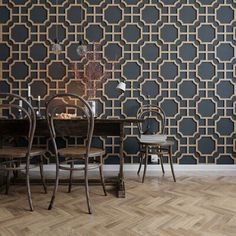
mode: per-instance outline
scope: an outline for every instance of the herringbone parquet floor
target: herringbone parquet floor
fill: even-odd
[[[28,208],[24,186],[19,186],[11,187],[10,192],[8,196],[0,195],[0,236],[26,236],[30,235],[83,236],[147,236],[209,236],[236,236],[236,176],[203,176],[177,175],[177,183],[174,183],[170,175],[164,177],[158,176],[147,177],[145,184],[141,184],[139,179],[134,173],[133,177],[127,177],[126,182],[127,197],[123,199],[114,198],[114,193],[111,188],[107,197],[102,196],[102,188],[99,186],[91,186],[91,197],[94,208],[94,214],[89,216],[86,212],[86,208],[84,190],[83,186],[74,186],[73,190],[70,194],[66,193],[67,186],[60,186],[56,201],[55,207],[51,212],[46,209],[48,205],[51,194],[52,187],[49,187],[49,194],[44,195],[41,186],[33,186],[32,188],[35,211],[31,212],[27,211]]]

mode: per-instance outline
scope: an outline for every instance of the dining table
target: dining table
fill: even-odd
[[[96,118],[94,124],[94,129],[93,136],[106,137],[119,137],[119,169],[117,178],[114,178],[114,183],[117,187],[117,197],[121,198],[125,198],[125,189],[124,166],[124,148],[125,130],[125,126],[126,126],[132,123],[136,123],[143,122],[139,119],[133,118]],[[86,135],[87,130],[86,127],[86,120],[79,118],[74,118],[70,119],[58,119],[54,120],[54,124],[57,131],[57,136],[63,137],[76,136],[80,137]],[[9,134],[15,137],[19,137],[23,136],[27,134],[28,126],[27,120],[23,119],[0,119],[0,146],[1,144],[1,138]],[[50,134],[47,121],[46,119],[38,119],[36,125],[35,136],[50,138]],[[35,179],[31,179],[32,184]],[[91,180],[90,184],[94,183]]]

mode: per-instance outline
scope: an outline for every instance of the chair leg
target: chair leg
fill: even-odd
[[[7,173],[6,179],[6,183],[5,194],[7,195],[9,191],[10,183],[10,170],[8,170]]]
[[[55,199],[56,193],[58,188],[59,180],[59,163],[57,163],[56,168],[56,177],[54,189],[52,197],[49,205],[48,210],[51,210],[53,206]]]
[[[159,154],[161,166],[163,175],[165,174],[165,172],[163,162],[163,154]]]
[[[100,159],[100,163],[101,165],[99,167],[100,177],[103,189],[104,195],[107,196],[107,192],[106,191],[104,179],[103,168],[103,160],[101,155]]]
[[[84,173],[85,181],[85,188],[86,198],[88,210],[89,215],[90,214],[92,214],[90,201],[89,192],[88,177],[88,170],[86,165]]]
[[[141,155],[140,158],[139,169],[138,167],[137,175],[139,175],[141,170],[142,165],[144,157],[143,158],[144,154],[143,153],[139,154]]]
[[[40,156],[40,164],[39,165],[40,169],[40,173],[41,179],[43,186],[45,194],[47,194],[47,188],[44,175],[43,166],[43,156]]]
[[[14,176],[13,180],[15,181],[17,178],[19,174],[19,171],[17,170],[13,170],[13,178]],[[16,168],[19,167],[20,164],[18,162],[14,164],[15,169]]]
[[[18,176],[18,172],[19,171],[15,170],[13,172],[14,179],[16,179]]]
[[[173,178],[174,182],[176,182],[176,180],[173,166],[172,151],[171,145],[169,148],[169,153],[170,165]]]
[[[144,183],[144,179],[145,179],[146,172],[148,161],[148,145],[146,145],[145,150],[145,162],[143,174],[142,183]]]
[[[70,193],[72,188],[72,182],[73,174],[73,170],[70,170],[70,176],[68,188],[68,193]],[[74,164],[73,160],[70,164],[70,167],[71,169],[74,168]]]
[[[27,157],[26,166],[26,178],[27,190],[28,200],[30,208],[30,212],[31,211],[35,210],[33,208],[33,206],[31,192],[30,185],[29,170],[30,161],[30,157]]]

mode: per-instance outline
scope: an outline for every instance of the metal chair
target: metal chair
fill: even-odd
[[[140,153],[140,162],[137,174],[139,175],[143,161],[144,163],[144,168],[142,180],[143,184],[145,178],[148,161],[148,156],[154,154],[158,155],[160,161],[163,174],[165,174],[163,163],[163,155],[168,154],[171,170],[174,182],[176,182],[176,180],[173,166],[172,151],[172,147],[175,143],[172,141],[167,139],[167,137],[165,134],[165,126],[166,120],[165,115],[163,111],[160,107],[153,105],[145,105],[141,106],[137,113],[137,118],[145,121],[138,124],[139,135]]]
[[[59,94],[54,96],[48,101],[47,106],[46,113],[48,122],[50,129],[51,137],[53,144],[55,153],[56,161],[56,178],[55,185],[52,197],[48,209],[51,210],[53,206],[59,182],[59,170],[66,170],[70,171],[70,177],[68,189],[68,192],[71,192],[73,171],[84,171],[85,187],[86,196],[88,211],[90,215],[92,212],[89,194],[88,175],[88,171],[92,169],[99,168],[101,182],[105,196],[107,195],[105,187],[104,179],[103,174],[103,155],[106,153],[103,149],[91,147],[91,143],[93,135],[94,125],[94,116],[90,107],[88,103],[82,98],[74,94]],[[56,112],[65,110],[65,112],[69,110],[73,108],[76,115],[73,119],[78,119],[78,122],[85,123],[81,126],[87,127],[86,131],[84,130],[85,135],[84,138],[85,144],[81,146],[69,146],[64,148],[58,149],[57,145],[56,138],[60,136],[55,123],[57,119]],[[82,160],[85,166],[76,165],[75,164]],[[71,131],[67,130],[68,135],[69,137]],[[60,160],[63,156],[66,160]],[[90,163],[92,158],[93,164]],[[96,157],[99,160],[95,160]]]
[[[28,130],[23,130],[20,134],[16,135],[16,131],[12,130],[8,127],[0,127],[0,134],[1,140],[8,137],[17,138],[16,136],[22,136],[26,137],[27,143],[27,147],[7,146],[1,145],[0,150],[0,158],[4,160],[0,162],[0,170],[7,171],[6,185],[6,189],[5,193],[8,194],[10,182],[11,174],[11,170],[15,176],[17,176],[19,170],[25,170],[26,176],[27,192],[30,209],[33,212],[33,206],[31,193],[30,186],[30,181],[29,170],[35,166],[30,165],[31,159],[35,157],[39,157],[39,162],[40,172],[41,178],[45,193],[47,193],[47,190],[43,173],[43,158],[45,154],[45,149],[37,148],[32,147],[33,141],[36,125],[36,116],[33,107],[28,103],[26,99],[18,95],[6,93],[0,93],[0,97],[2,100],[0,104],[0,108],[5,110],[11,115],[12,119],[17,119],[16,111],[21,111],[23,115],[21,119],[28,124]],[[21,100],[22,106],[18,105]],[[2,117],[1,119],[7,119]]]

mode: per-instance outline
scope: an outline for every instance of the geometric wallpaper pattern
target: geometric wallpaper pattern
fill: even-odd
[[[81,84],[74,74],[72,65],[79,65],[82,69],[85,62],[75,53],[79,41],[82,37],[90,49],[95,45],[99,55],[99,63],[108,76],[106,80],[98,90],[96,98],[99,102],[99,117],[135,117],[139,106],[150,102],[163,108],[167,117],[167,133],[175,143],[174,154],[175,162],[182,164],[212,163],[219,164],[233,164],[236,159],[234,154],[236,148],[235,133],[236,107],[235,85],[236,77],[236,2],[232,0],[78,0],[60,0],[0,0],[0,91],[5,91],[27,95],[27,86],[31,85],[34,104],[39,94],[44,101],[51,95],[58,92],[80,92]],[[137,161],[138,152],[137,137],[137,129],[134,125],[126,126],[125,154],[127,163],[133,163]],[[107,163],[118,163],[117,155],[119,150],[118,139],[113,137],[106,138],[96,138],[95,143],[106,147],[108,154]],[[51,46],[55,38],[56,24],[58,28],[58,38],[63,48],[61,55],[55,55],[51,50]],[[120,79],[127,82],[127,90],[124,95],[119,95],[115,89]],[[48,145],[48,141],[40,136],[36,142],[40,145]],[[76,143],[76,137],[64,141],[70,144]],[[43,100],[41,106],[46,107]]]

